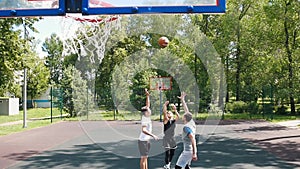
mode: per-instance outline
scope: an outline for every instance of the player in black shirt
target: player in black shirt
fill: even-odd
[[[165,149],[165,162],[164,169],[170,169],[171,162],[174,155],[175,150],[177,147],[176,142],[174,136],[175,136],[175,132],[176,122],[180,117],[179,113],[178,113],[175,105],[173,104],[169,105],[172,109],[172,111],[168,111],[167,108],[169,101],[166,101],[163,106],[164,119],[163,122],[164,126],[164,130],[163,145]],[[175,119],[173,112],[176,114]]]

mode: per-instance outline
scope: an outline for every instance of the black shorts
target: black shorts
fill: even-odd
[[[148,141],[142,141],[138,140],[138,145],[141,157],[142,156],[148,156],[150,148],[150,142]]]
[[[163,147],[167,149],[176,149],[177,147],[176,141],[175,141],[174,137],[164,137],[163,140]]]

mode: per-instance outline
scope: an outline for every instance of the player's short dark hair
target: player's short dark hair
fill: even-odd
[[[189,113],[186,113],[183,115],[188,123],[192,118],[192,114],[188,112]]]
[[[141,112],[143,115],[148,111],[148,107],[145,106],[141,108]]]

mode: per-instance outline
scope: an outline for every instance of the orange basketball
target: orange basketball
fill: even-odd
[[[166,37],[160,37],[158,41],[159,46],[163,48],[167,47],[169,43],[169,39]]]

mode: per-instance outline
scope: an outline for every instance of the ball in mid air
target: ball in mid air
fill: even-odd
[[[167,47],[169,43],[169,39],[166,37],[160,37],[158,41],[159,46],[162,48],[163,48]]]

